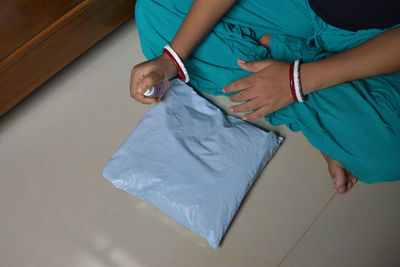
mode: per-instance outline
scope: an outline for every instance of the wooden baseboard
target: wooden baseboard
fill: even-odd
[[[86,0],[74,9],[70,11],[50,25],[33,38],[15,50],[7,57],[0,62],[0,116],[1,116],[52,76],[76,58],[109,33],[127,19],[134,15],[134,6],[135,0]]]

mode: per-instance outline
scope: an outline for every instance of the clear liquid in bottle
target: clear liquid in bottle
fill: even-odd
[[[168,91],[170,87],[170,83],[168,80],[164,80],[164,81],[159,82],[154,85],[143,94],[144,96],[149,97],[153,97],[151,98],[157,97],[161,97]]]

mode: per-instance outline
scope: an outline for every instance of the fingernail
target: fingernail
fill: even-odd
[[[233,108],[229,108],[230,113],[231,112],[234,112],[234,109]]]
[[[248,120],[248,117],[247,116],[243,116],[242,119],[244,120]]]
[[[242,60],[243,59],[238,59],[238,63],[242,64],[246,64],[246,61]]]
[[[223,87],[222,92],[226,93],[226,89],[224,88]]]

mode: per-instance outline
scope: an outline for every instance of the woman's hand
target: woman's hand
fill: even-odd
[[[289,78],[289,72],[290,64],[286,62],[269,59],[260,61],[248,62],[238,59],[238,65],[243,69],[255,73],[227,85],[223,90],[223,92],[228,93],[240,91],[229,97],[229,101],[238,102],[246,101],[246,103],[230,107],[230,112],[250,112],[242,117],[243,120],[253,120],[267,115],[292,103],[293,99],[291,93]]]
[[[166,54],[162,54],[162,55],[156,58],[149,61],[144,62],[133,67],[131,72],[130,91],[130,95],[139,102],[145,104],[152,104],[161,101],[160,97],[155,98],[145,97],[143,94],[156,83],[163,80],[166,80],[176,75],[177,71],[176,67],[170,58]]]

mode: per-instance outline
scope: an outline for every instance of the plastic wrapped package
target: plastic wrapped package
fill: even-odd
[[[116,187],[146,201],[169,216],[206,239],[211,246],[216,249],[251,185],[282,142],[282,138],[239,119],[225,114],[217,107],[196,93],[192,88],[178,80],[172,80],[171,87],[162,102],[155,104],[143,118],[130,135],[110,159],[103,171],[103,175]]]

